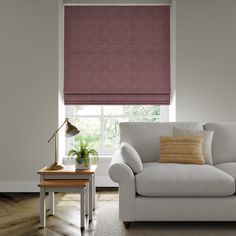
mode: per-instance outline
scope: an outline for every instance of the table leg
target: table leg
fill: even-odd
[[[91,175],[89,175],[89,221],[92,221],[93,205],[93,176]]]
[[[85,192],[85,215],[88,216],[89,214],[89,186],[87,185]]]
[[[54,215],[54,192],[49,192],[49,215]]]
[[[81,191],[80,195],[81,195],[80,207],[81,209],[80,208],[81,212],[81,217],[80,215],[81,219],[81,228],[84,228],[85,215],[84,208],[84,200],[85,200],[84,198],[85,196],[84,197],[85,193],[84,189],[86,188],[82,188]]]
[[[40,223],[41,227],[45,227],[46,223],[45,206],[45,190],[44,188],[40,188]]]
[[[93,183],[93,210],[95,210],[95,206],[96,196],[96,191],[95,178],[95,172],[93,175],[93,181],[92,179]]]

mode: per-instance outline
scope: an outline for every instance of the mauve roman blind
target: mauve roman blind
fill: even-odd
[[[64,92],[65,104],[170,104],[170,6],[65,6],[64,51]]]

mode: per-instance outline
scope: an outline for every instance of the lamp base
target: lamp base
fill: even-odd
[[[47,167],[47,170],[57,170],[65,168],[61,165],[60,165],[56,162],[50,166]]]

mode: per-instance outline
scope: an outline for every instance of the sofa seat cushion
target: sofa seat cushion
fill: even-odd
[[[163,163],[154,162],[150,163],[143,163],[143,171],[135,176],[136,180],[136,188],[137,194],[144,196],[229,196],[235,194],[235,181],[233,177],[217,168],[213,166],[207,165],[182,164],[168,163]]]
[[[216,165],[214,166],[217,168],[225,172],[230,175],[236,179],[236,162],[232,162],[230,163],[224,163]]]

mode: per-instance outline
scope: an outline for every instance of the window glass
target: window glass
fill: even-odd
[[[114,150],[118,148],[119,144],[119,123],[122,122],[132,121],[133,122],[137,121],[142,122],[148,121],[151,122],[156,122],[160,121],[161,117],[161,112],[160,106],[154,105],[103,105],[105,106],[97,105],[71,105],[66,107],[66,114],[69,119],[77,126],[80,131],[79,135],[72,139],[66,139],[66,152],[68,153],[74,143],[79,142],[79,139],[88,140],[99,153],[100,154],[112,154]]]

